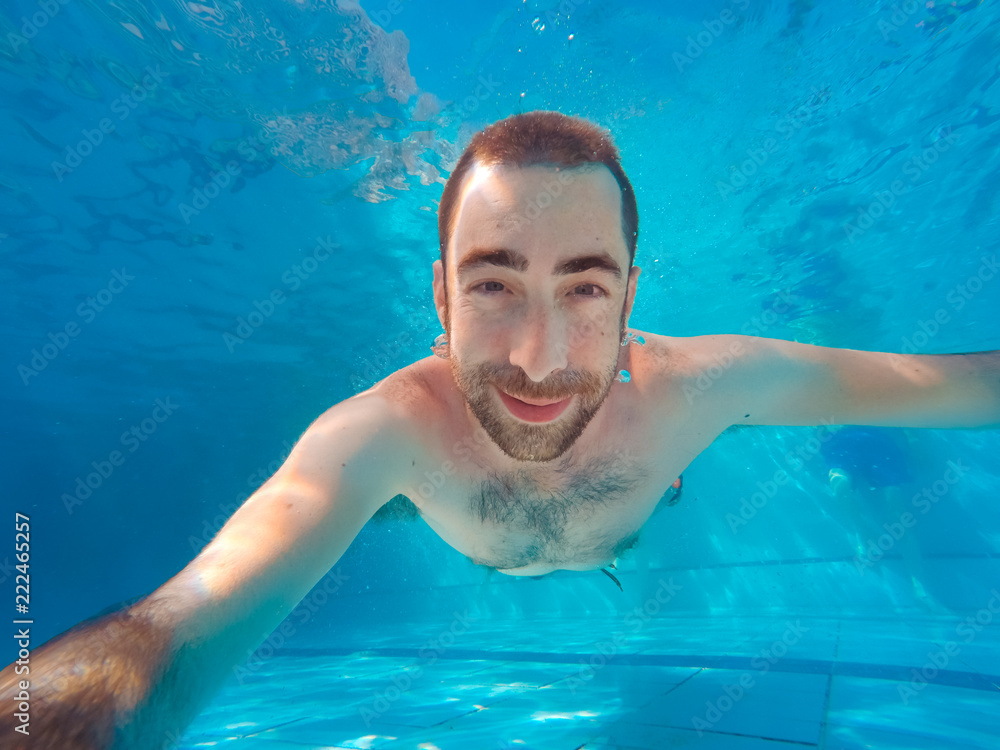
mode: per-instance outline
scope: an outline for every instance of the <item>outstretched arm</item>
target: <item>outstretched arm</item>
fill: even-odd
[[[47,643],[31,654],[30,675],[16,675],[12,665],[0,673],[0,747],[23,736],[14,732],[12,708],[21,680],[29,680],[31,723],[24,745],[41,750],[154,749],[169,747],[230,673],[283,619],[337,561],[375,510],[396,493],[397,467],[404,456],[398,406],[372,391],[333,406],[308,429],[278,472],[244,503],[200,554],[178,574],[147,597],[124,610],[82,624]]]
[[[728,353],[731,362],[719,378],[719,394],[735,424],[782,425],[849,424],[884,426],[940,428],[975,428],[1000,426],[1000,351],[943,355],[908,355],[832,348],[749,336],[705,336],[691,341],[694,350],[709,367],[715,358]]]

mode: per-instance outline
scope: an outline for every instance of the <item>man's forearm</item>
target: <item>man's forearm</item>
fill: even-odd
[[[82,624],[31,653],[30,700],[32,727],[27,747],[60,750],[158,750],[175,745],[182,730],[215,694],[235,668],[292,612],[297,604],[336,563],[381,503],[399,493],[403,471],[395,467],[409,455],[412,438],[393,404],[372,390],[330,409],[307,430],[284,465],[233,514],[208,545],[185,568],[144,599],[122,611]],[[0,750],[7,750],[13,731],[13,709],[22,677],[9,667],[0,676]]]
[[[30,654],[27,672],[16,673],[14,663],[0,673],[0,748],[30,748],[34,750],[93,750],[172,747],[199,707],[186,686],[194,681],[194,668],[185,667],[183,655],[174,645],[172,629],[140,608],[133,607],[82,623],[48,642]],[[17,710],[22,702],[26,711]]]
[[[737,423],[800,425],[829,423],[922,428],[979,428],[1000,426],[1000,350],[962,354],[908,354],[832,348],[774,339],[720,336],[702,338],[700,356],[713,365],[738,348],[733,367],[719,378],[721,396],[730,404]]]
[[[953,404],[956,412],[968,426],[984,428],[1000,427],[1000,349],[980,352],[939,355],[913,355],[910,359],[918,373],[927,366],[940,375],[939,396],[942,402]]]

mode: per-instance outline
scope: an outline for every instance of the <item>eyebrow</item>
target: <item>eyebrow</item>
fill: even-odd
[[[557,275],[569,275],[593,269],[610,273],[617,279],[622,279],[622,273],[618,264],[607,253],[601,253],[573,258],[562,263],[554,269]]]
[[[476,248],[469,252],[458,264],[457,273],[459,277],[476,269],[486,266],[505,268],[519,272],[527,271],[529,260],[521,253],[505,248]],[[554,270],[555,275],[571,275],[593,269],[607,273],[619,281],[622,277],[621,267],[608,253],[602,252],[571,258],[559,264]]]

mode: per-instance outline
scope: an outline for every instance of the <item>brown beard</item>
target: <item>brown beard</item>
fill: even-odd
[[[618,357],[601,373],[578,370],[568,370],[538,383],[530,379],[520,367],[506,363],[486,363],[464,367],[452,348],[450,360],[452,376],[480,424],[500,450],[518,461],[551,461],[562,455],[575,443],[608,396],[618,370]],[[543,400],[562,399],[575,394],[578,399],[552,424],[526,424],[511,416],[495,394],[493,385],[512,396]],[[625,337],[625,310],[623,306],[618,323],[618,340]]]
[[[511,458],[522,461],[545,462],[559,457],[573,445],[596,414],[607,397],[617,372],[617,357],[601,373],[572,369],[563,371],[540,383],[533,382],[521,368],[505,363],[484,363],[464,367],[453,348],[450,354],[451,369],[455,381],[481,426],[500,449]],[[573,395],[577,398],[555,422],[550,424],[526,424],[511,416],[495,393],[496,387],[515,397],[543,400],[563,399]],[[624,336],[624,309],[620,322],[620,335]]]
[[[486,432],[505,454],[517,460],[542,462],[552,460],[560,456],[573,445],[603,403],[612,385],[615,373],[614,365],[602,375],[578,371],[564,372],[542,384],[534,383],[518,368],[487,363],[463,368],[453,353],[451,358],[453,375],[471,409]],[[511,394],[534,399],[554,399],[577,395],[577,403],[569,406],[567,411],[574,410],[552,424],[529,424],[518,421],[508,413],[495,394],[493,385]]]

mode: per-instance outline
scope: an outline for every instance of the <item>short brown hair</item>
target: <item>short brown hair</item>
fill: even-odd
[[[438,217],[439,239],[442,264],[447,268],[446,250],[455,222],[455,208],[465,176],[475,164],[491,166],[500,164],[522,167],[538,165],[554,165],[571,168],[589,164],[603,164],[612,172],[621,189],[622,207],[622,229],[629,252],[630,266],[634,261],[638,232],[638,215],[634,191],[621,166],[619,153],[609,132],[584,119],[550,111],[534,111],[508,117],[492,124],[477,133],[466,148],[448,179],[441,198]]]

